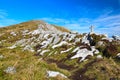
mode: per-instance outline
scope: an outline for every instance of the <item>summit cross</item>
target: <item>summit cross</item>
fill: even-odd
[[[90,32],[93,33],[94,26],[91,26],[90,28]]]

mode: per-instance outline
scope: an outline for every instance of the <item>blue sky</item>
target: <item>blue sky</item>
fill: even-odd
[[[56,24],[62,26],[63,26],[71,30],[81,32],[79,33],[89,32],[89,28],[91,25],[95,26],[95,32],[100,33],[105,33],[110,35],[114,35],[115,34],[120,35],[120,0],[0,0],[0,26],[5,26],[14,24],[19,23],[24,21],[35,20],[40,19],[52,24]]]

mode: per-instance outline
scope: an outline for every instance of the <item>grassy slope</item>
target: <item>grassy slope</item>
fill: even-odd
[[[27,30],[25,29],[32,30],[37,29],[39,24],[43,24],[43,26],[45,22],[43,21],[37,20],[33,20],[31,21],[25,22],[18,24],[5,27],[1,28],[0,27],[0,32],[8,32],[15,31],[16,32],[20,30]],[[53,25],[54,26],[59,30],[65,32],[71,32],[69,30],[63,27],[59,26]]]
[[[15,79],[19,80],[17,79],[22,80],[47,80],[46,75],[46,71],[48,70],[52,70],[61,72],[65,74],[65,75],[69,75],[71,74],[67,71],[59,68],[54,64],[47,64],[44,60],[40,60],[40,57],[37,57],[33,55],[35,54],[28,51],[22,51],[21,48],[18,48],[11,50],[5,48],[1,48],[0,51],[0,55],[1,53],[4,57],[4,58],[0,60],[0,80],[15,80]],[[14,66],[16,69],[17,73],[12,75],[13,74],[7,74],[2,71],[4,70],[9,66]]]
[[[63,32],[69,32],[71,31],[65,28],[60,26],[52,25],[54,26],[59,30]]]
[[[0,33],[5,33],[5,36],[1,36],[0,38],[0,42],[2,40],[7,40],[6,43],[0,45],[0,54],[1,54],[5,57],[2,59],[0,59],[0,80],[1,80],[65,80],[59,76],[58,76],[55,78],[50,78],[48,79],[46,76],[46,72],[47,70],[51,70],[58,71],[64,74],[69,78],[75,80],[79,80],[81,74],[81,80],[86,80],[90,79],[92,80],[95,78],[97,78],[99,80],[108,80],[111,78],[119,78],[120,80],[120,72],[119,74],[120,68],[119,69],[120,64],[118,63],[117,63],[112,59],[103,58],[102,60],[96,60],[96,58],[94,57],[90,58],[90,60],[83,62],[79,63],[79,59],[75,59],[71,60],[69,58],[70,55],[72,55],[71,51],[67,53],[62,54],[58,54],[49,56],[47,54],[43,57],[45,58],[41,60],[41,56],[34,56],[35,53],[34,53],[27,51],[22,51],[20,47],[13,49],[12,50],[5,48],[11,45],[16,41],[22,38],[22,36],[20,35],[16,37],[13,37],[9,39],[7,38],[11,35],[9,34],[12,30],[13,31],[19,32],[19,30],[23,30],[27,29],[32,30],[37,28],[37,26],[33,20],[32,22],[28,22],[22,23],[19,25],[15,25],[3,28],[0,29]],[[14,74],[6,74],[3,70],[10,66],[14,66],[16,68],[17,72]],[[63,31],[66,31],[68,32],[66,28],[66,30],[63,28],[56,27]],[[53,51],[59,51],[62,49],[60,48],[56,49]],[[37,24],[39,23],[38,21]],[[32,27],[33,26],[35,27]]]
[[[35,53],[34,53],[27,51],[21,51],[23,50],[19,47],[14,49],[7,49],[7,47],[13,44],[14,44],[14,42],[23,38],[24,37],[20,34],[20,30],[26,30],[26,29],[31,31],[32,30],[37,29],[38,24],[43,23],[42,21],[29,21],[31,22],[26,22],[14,25],[8,26],[9,27],[0,28],[0,34],[4,33],[4,35],[0,36],[0,41],[5,40],[6,40],[6,42],[1,44],[0,45],[0,55],[2,55],[5,57],[2,59],[0,59],[0,80],[13,80],[17,79],[22,80],[48,80],[48,78],[46,78],[46,71],[49,70],[58,71],[68,76],[71,74],[66,70],[65,70],[58,68],[56,64],[49,64],[44,61],[45,60],[40,60],[40,57],[34,56]],[[16,68],[17,72],[18,73],[11,75],[13,74],[7,74],[3,71],[8,67],[10,66],[14,66]],[[66,80],[59,76],[55,78],[49,78],[49,80],[62,80],[60,79]],[[13,31],[18,33],[20,35],[15,37],[14,36],[10,37],[11,36],[10,32],[14,32]],[[59,28],[58,26],[57,29],[61,30],[62,29],[63,32],[63,29],[64,28]],[[25,38],[27,38],[31,37],[29,36],[27,37]],[[64,30],[68,32],[67,30],[68,29]],[[8,38],[9,37],[11,38]]]

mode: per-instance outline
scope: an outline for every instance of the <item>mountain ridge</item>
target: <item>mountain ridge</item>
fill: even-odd
[[[30,80],[35,80],[33,79],[40,80],[91,80],[95,80],[93,79],[103,80],[120,79],[119,66],[120,66],[119,62],[120,56],[120,41],[119,37],[108,38],[106,35],[93,33],[89,33],[83,34],[75,33],[64,28],[61,29],[61,27],[57,28],[53,25],[40,21],[28,21],[30,22],[26,22],[19,24],[15,25],[4,28],[0,28],[0,66],[0,79],[4,80],[5,79],[12,79],[10,80],[18,79],[25,80],[23,79]]]
[[[25,29],[23,28],[33,29],[37,29],[39,24],[46,25],[44,24],[49,24],[44,21],[40,20],[29,20],[31,21],[24,22],[17,24],[4,27],[1,27],[0,29],[2,29],[1,32],[3,30],[4,32],[4,29],[13,29],[14,30],[16,28]],[[71,32],[67,29],[66,29],[63,27],[50,24],[51,26],[55,26],[58,30],[63,30],[63,32]]]

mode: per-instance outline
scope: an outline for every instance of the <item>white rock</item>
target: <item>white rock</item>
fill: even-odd
[[[28,30],[23,30],[22,33],[24,35],[28,35],[26,34],[30,31]]]
[[[117,56],[120,56],[120,53],[118,53]]]
[[[85,48],[86,49],[81,49],[77,51],[76,55],[75,55],[72,57],[70,58],[73,59],[81,57],[82,59],[81,58],[80,63],[82,61],[89,55],[93,56],[93,52],[88,50]]]
[[[14,36],[18,35],[14,32],[9,33]]]
[[[40,34],[40,31],[38,30],[34,30],[32,33],[33,35]]]
[[[95,51],[95,49],[96,51],[95,46],[91,46],[89,47],[93,50],[91,51]]]
[[[52,52],[50,52],[48,56],[52,55],[54,52],[53,50]]]
[[[30,45],[26,45],[23,50],[27,50],[33,52],[34,52],[34,50]]]
[[[69,43],[65,41],[60,42],[59,44],[52,46],[53,49],[59,47],[61,47],[63,45],[67,45]]]
[[[120,40],[120,36],[116,35],[112,36],[114,40]]]
[[[80,42],[81,38],[75,38],[75,43]]]
[[[70,48],[64,51],[59,52],[61,53],[65,53],[68,52],[73,48]]]
[[[53,54],[57,54],[59,52],[57,51]]]
[[[38,28],[38,29],[35,30],[29,33],[33,34],[31,35],[41,34],[39,33],[44,33],[45,29],[44,31],[44,25],[40,24]]]
[[[120,58],[120,53],[119,54],[118,52],[117,57]]]
[[[51,24],[45,23],[46,29],[46,31],[48,31],[56,33],[62,32],[58,30],[53,26]]]
[[[92,51],[94,54],[98,54],[100,52],[94,47],[96,46],[91,46]]]
[[[43,50],[40,54],[40,55],[44,55],[44,53],[51,51],[49,50]]]
[[[46,39],[48,39],[48,36],[51,34],[45,34],[44,37]]]
[[[16,73],[16,68],[14,67],[9,67],[5,70],[3,71],[10,74],[12,74]]]
[[[100,36],[103,36],[104,35],[107,39],[108,35],[107,34],[103,34]]]
[[[109,40],[107,41],[112,42],[113,38],[102,38],[102,40]]]
[[[103,58],[102,55],[97,55],[98,60],[99,59],[102,59]]]
[[[94,52],[94,54],[96,54],[101,53],[96,49]]]
[[[52,42],[53,38],[49,38],[49,39],[46,40],[48,41],[44,41],[40,44],[43,45],[41,48],[45,48]]]
[[[88,41],[87,38],[88,38],[87,35],[85,35],[82,39],[82,43],[90,45],[89,39]]]
[[[8,47],[9,49],[13,49],[17,47],[16,45],[12,45],[14,46]]]
[[[59,75],[62,77],[66,78],[68,77],[63,74],[59,72],[55,71],[47,71],[48,77],[55,77]]]
[[[62,34],[63,38],[62,40],[66,40],[68,33],[64,33]]]
[[[57,44],[60,40],[61,38],[60,37],[56,35],[51,35],[55,37],[54,38],[53,44]]]
[[[102,41],[98,41],[96,45],[101,46],[105,46],[104,42]]]
[[[62,32],[58,30],[53,26],[47,23],[42,23],[44,24],[39,24],[38,29],[34,30],[35,31],[29,32],[33,35],[34,35],[42,33],[57,33]]]
[[[0,59],[3,59],[5,57],[2,55],[0,55]]]
[[[40,49],[38,50],[37,51],[37,52],[41,52],[41,49]]]
[[[18,45],[25,46],[26,44],[27,39],[22,39],[18,41],[13,45]]]
[[[69,41],[74,40],[76,36],[75,34],[69,34],[70,38],[68,38]]]
[[[80,48],[81,47],[77,47],[71,52],[73,53],[77,52]]]
[[[46,48],[49,44],[51,42],[47,41],[44,41],[40,44],[43,45],[41,48]]]

